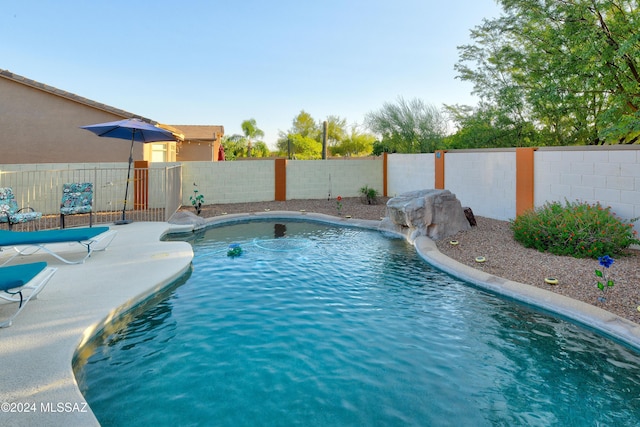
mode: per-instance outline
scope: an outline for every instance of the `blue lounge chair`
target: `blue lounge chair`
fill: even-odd
[[[94,250],[105,250],[111,242],[115,236],[116,231],[112,230],[106,227],[74,228],[58,230],[49,230],[26,232],[18,232],[7,230],[0,230],[0,252],[7,248],[14,248],[17,253],[2,263],[0,265],[6,265],[18,255],[32,255],[41,250],[68,264],[78,264],[83,263],[91,255]],[[58,243],[76,243],[86,247],[87,253],[83,258],[75,260],[71,260],[64,257],[51,245]]]
[[[0,267],[0,298],[12,302],[19,302],[17,311],[6,320],[0,322],[0,328],[11,326],[13,320],[24,308],[31,299],[36,299],[38,294],[48,282],[57,270],[56,268],[48,267],[46,262],[37,262],[28,264]],[[30,291],[25,295],[23,292]]]

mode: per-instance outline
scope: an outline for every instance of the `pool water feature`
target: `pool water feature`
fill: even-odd
[[[191,238],[194,249],[193,271],[187,281],[115,333],[105,337],[90,357],[75,368],[79,385],[101,425],[214,425],[218,426],[291,425],[317,426],[378,425],[541,425],[635,425],[640,415],[640,356],[636,352],[588,330],[476,289],[426,264],[405,240],[366,230],[335,227],[303,222],[274,222],[256,221],[210,229]],[[240,244],[242,256],[227,257],[230,244]]]

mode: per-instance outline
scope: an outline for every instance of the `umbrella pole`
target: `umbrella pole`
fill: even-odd
[[[133,154],[133,149],[135,134],[135,128],[132,134],[132,138],[130,152],[129,160],[127,177],[125,189],[125,196],[123,206],[122,214],[122,218],[120,221],[116,221],[116,224],[126,224],[130,222],[125,219],[125,215],[127,202],[128,192],[130,177],[131,167],[133,160],[132,156]]]

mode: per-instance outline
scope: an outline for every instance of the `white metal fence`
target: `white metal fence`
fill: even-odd
[[[75,169],[0,171],[0,187],[12,187],[19,208],[29,208],[42,213],[40,220],[14,226],[16,230],[49,229],[58,227],[63,184],[74,182],[92,182],[94,189],[94,223],[109,223],[122,218],[126,185],[127,168],[114,167],[110,168],[95,168],[87,169]],[[125,214],[127,219],[138,221],[166,221],[182,204],[181,164],[161,167],[153,167],[146,169],[133,169],[129,183]],[[71,225],[89,225],[89,215],[74,215],[65,218],[65,223]],[[1,224],[3,228],[7,225]]]

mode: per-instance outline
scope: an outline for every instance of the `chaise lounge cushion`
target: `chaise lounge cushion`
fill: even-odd
[[[0,291],[6,291],[12,289],[23,287],[39,274],[43,270],[47,267],[47,262],[36,262],[34,263],[0,267]]]
[[[13,246],[54,243],[75,242],[79,242],[91,240],[98,235],[109,231],[109,227],[103,226],[104,227],[80,228],[72,228],[61,230],[46,230],[30,232],[20,232],[4,230],[0,230],[0,247],[7,246]]]
[[[18,303],[17,310],[7,319],[0,321],[0,328],[11,326],[14,318],[24,309],[26,305],[31,299],[35,299],[40,292],[56,272],[57,268],[48,267],[46,262],[36,262],[32,263],[13,266],[0,266],[0,298],[11,303]]]
[[[6,265],[19,255],[27,256],[43,251],[68,264],[80,264],[90,257],[93,251],[105,251],[117,233],[105,226],[103,227],[88,227],[54,230],[48,230],[28,232],[19,232],[7,230],[0,230],[0,253],[4,248],[13,247],[16,253],[3,261],[0,265]],[[86,252],[82,258],[72,260],[63,255],[59,246],[51,245],[57,243],[68,243],[77,244],[86,248]]]

